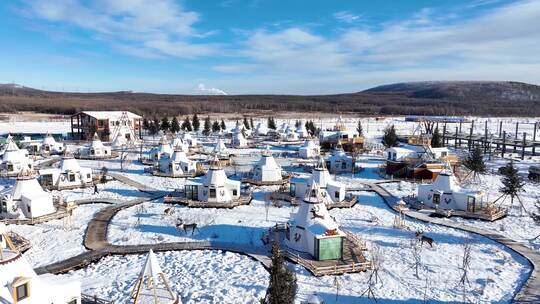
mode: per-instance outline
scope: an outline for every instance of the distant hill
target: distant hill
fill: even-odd
[[[516,82],[462,81],[434,81],[432,82],[415,82],[391,84],[376,87],[357,93],[303,96],[299,95],[228,95],[224,96],[136,93],[129,91],[92,93],[54,92],[39,90],[15,84],[0,84],[0,112],[31,111],[55,114],[72,114],[82,110],[127,110],[147,116],[178,115],[196,113],[235,113],[240,117],[246,114],[272,115],[277,112],[298,112],[355,113],[359,115],[464,115],[505,116],[540,116],[540,86]]]
[[[460,100],[478,100],[491,99],[511,101],[540,100],[540,86],[517,82],[474,81],[434,81],[432,82],[413,82],[399,83],[379,86],[363,91],[366,93],[400,93],[410,98],[418,98]]]

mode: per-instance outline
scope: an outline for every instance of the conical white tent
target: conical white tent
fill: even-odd
[[[345,200],[346,193],[344,185],[334,180],[327,169],[323,158],[319,157],[317,164],[313,170],[311,177],[307,179],[299,178],[291,179],[290,186],[291,196],[299,198],[303,198],[306,192],[313,184],[317,184],[319,189],[321,198],[327,203],[336,203]]]
[[[112,157],[112,153],[110,147],[104,145],[100,139],[98,134],[95,132],[92,140],[89,145],[79,150],[79,155],[84,156],[82,157],[94,158],[98,159],[101,158],[108,158]]]
[[[80,282],[76,281],[67,280],[48,274],[38,276],[26,259],[14,245],[4,223],[0,223],[0,283],[0,303],[6,304],[25,303],[31,304],[38,303],[52,303],[56,304],[65,303],[80,303],[81,294],[80,289]]]
[[[58,143],[50,133],[47,133],[42,142],[40,150],[42,155],[60,154],[64,152],[64,148],[65,148],[63,143]]]
[[[320,196],[321,190],[318,184],[314,182],[305,192],[305,196],[299,207],[297,213],[293,214],[292,218],[287,225],[285,242],[286,246],[294,250],[308,253],[317,260],[340,259],[342,252],[342,242],[345,235],[339,228],[339,226],[330,215],[325,205],[324,198]]]
[[[92,173],[92,169],[90,168],[81,167],[76,159],[70,156],[64,156],[60,164],[60,168],[50,168],[39,170],[41,185],[49,189],[55,189],[59,190],[68,189],[90,186],[93,184]]]
[[[327,167],[331,173],[336,173],[351,172],[354,168],[354,164],[352,156],[347,155],[342,148],[340,144],[338,144],[332,155],[326,158]]]
[[[160,157],[164,154],[168,154],[170,156],[174,152],[173,149],[167,140],[167,139],[164,134],[160,139],[159,144],[158,146],[150,150],[150,156],[153,161],[159,161]]]
[[[234,133],[232,139],[232,146],[236,148],[242,148],[247,147],[248,143],[247,140],[242,133],[243,132],[237,132],[239,133]]]
[[[320,154],[320,146],[315,144],[313,140],[306,140],[303,145],[299,148],[299,157],[305,159],[315,158],[319,156]]]
[[[422,184],[418,186],[418,200],[430,207],[434,208],[458,210],[473,212],[479,211],[484,207],[483,205],[484,193],[481,191],[465,189],[460,186],[452,172],[445,170],[438,175],[432,184]]]
[[[170,174],[172,177],[183,176],[187,174],[193,174],[197,172],[197,162],[189,159],[183,149],[179,147],[175,147],[175,150],[171,156],[165,153],[161,155],[159,162],[159,172]]]
[[[9,193],[3,193],[0,199],[3,203],[3,205],[0,209],[0,215],[10,218],[33,218],[56,212],[53,202],[52,194],[44,191],[38,182],[34,173],[30,171],[26,171],[17,177],[15,184]]]
[[[33,161],[29,157],[29,152],[25,149],[19,149],[17,145],[13,140],[10,135],[7,140],[2,158],[2,162],[0,164],[0,173],[7,176],[16,176],[24,170],[33,170]]]
[[[210,163],[210,167],[206,174],[202,178],[192,179],[187,181],[185,187],[186,198],[198,201],[217,203],[218,202],[226,203],[240,198],[240,189],[241,183],[238,181],[228,179],[216,155],[214,158]]]
[[[153,251],[151,249],[148,254],[144,265],[135,284],[134,288],[132,292],[132,296],[134,299],[134,304],[141,303],[153,303],[157,304],[160,303],[164,304],[169,303],[178,303],[179,300],[177,295],[172,290],[165,275],[162,270]],[[160,287],[160,283],[164,285]]]
[[[261,158],[255,166],[253,173],[253,180],[261,182],[274,182],[282,180],[282,170],[275,160],[270,151],[268,147],[262,153]]]
[[[213,154],[219,156],[217,157],[225,156],[229,157],[229,152],[227,148],[224,143],[224,142],[222,138],[221,139],[220,137],[214,146],[212,152]]]

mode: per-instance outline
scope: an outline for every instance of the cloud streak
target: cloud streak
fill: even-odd
[[[51,22],[71,24],[96,34],[101,38],[108,40],[117,45],[121,45],[120,49],[131,50],[130,54],[146,54],[142,57],[151,57],[148,53],[152,52],[154,57],[165,55],[183,58],[194,58],[214,54],[215,46],[210,44],[194,43],[193,39],[207,35],[194,29],[194,24],[199,21],[199,13],[185,10],[173,0],[117,0],[113,1],[103,0],[82,1],[76,0],[26,0],[28,15]]]

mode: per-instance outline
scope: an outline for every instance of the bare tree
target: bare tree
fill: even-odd
[[[463,250],[464,250],[462,258],[461,264],[458,269],[460,269],[462,274],[461,273],[460,284],[462,285],[463,291],[463,301],[464,303],[468,302],[467,297],[467,286],[470,286],[469,275],[471,256],[472,245],[470,241],[466,241],[463,245]]]
[[[375,285],[379,283],[382,279],[380,278],[379,271],[383,262],[383,255],[381,250],[378,246],[374,244],[371,248],[370,252],[371,262],[371,271],[369,275],[367,283],[368,287],[362,294],[362,296],[365,295],[368,299],[372,299],[377,303],[377,299],[375,295],[374,290]],[[337,302],[337,296],[336,299]]]
[[[417,237],[415,237],[412,242],[411,247],[413,260],[413,264],[411,268],[414,268],[415,272],[415,275],[419,280],[420,278],[419,270],[422,268],[422,249],[423,249],[421,240]]]

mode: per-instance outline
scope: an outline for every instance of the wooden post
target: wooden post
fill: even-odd
[[[472,121],[470,129],[469,137],[468,142],[468,150],[471,151],[472,143],[472,137],[474,129],[474,121]]]
[[[502,129],[503,125],[503,121],[501,120],[499,123],[499,137],[503,136],[502,135],[503,130]]]
[[[514,154],[517,150],[518,135],[519,131],[519,122],[516,122],[516,127],[514,140],[514,144],[513,148]]]
[[[458,128],[456,125],[455,130],[455,134],[454,143],[454,147],[457,147],[458,145]]]
[[[446,139],[447,139],[446,134],[446,130],[447,126],[446,121],[443,126],[443,133],[442,140],[443,146],[447,146]]]
[[[488,126],[487,122],[488,123],[486,119],[485,123],[485,127],[484,142],[484,154],[488,153],[487,152],[488,140],[488,129],[487,124]]]
[[[504,159],[504,155],[506,151],[506,131],[503,131],[502,148],[501,155]]]
[[[532,144],[532,155],[535,156],[536,144],[535,145],[536,139],[537,130],[538,126],[538,122],[535,122],[534,125],[533,135]]]
[[[526,140],[526,132],[523,132],[523,138],[522,147],[521,160],[524,160],[525,156]]]
[[[460,121],[459,126],[459,131],[458,133],[460,137],[462,133],[462,121]],[[461,147],[462,141],[461,143],[461,139],[459,139],[459,147]]]

